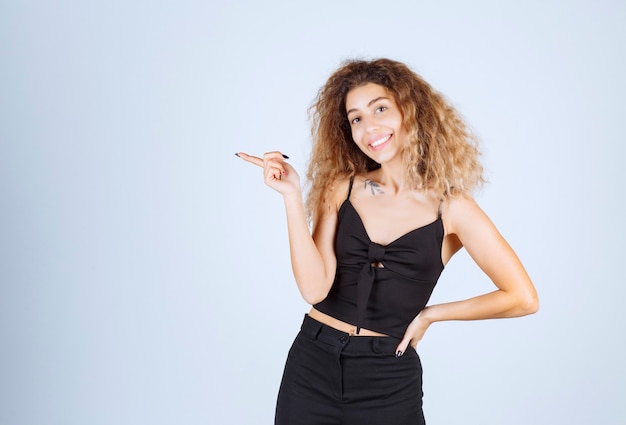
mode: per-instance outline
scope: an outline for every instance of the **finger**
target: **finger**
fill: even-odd
[[[271,159],[273,160],[266,160],[265,167],[274,170],[272,171],[278,170],[279,175],[286,175],[286,169],[285,164],[283,161],[279,160],[275,160]]]
[[[284,160],[282,159],[289,159],[289,157],[281,152],[279,151],[274,151],[272,152],[268,152],[264,154],[264,159],[266,159],[267,160],[272,158]]]
[[[265,178],[266,182],[273,183],[274,183],[282,178],[282,174],[280,170],[276,168],[267,168],[265,172]]]
[[[284,164],[278,161],[274,160],[268,160],[264,159],[264,175],[266,180],[270,181],[274,181],[280,179],[285,173]]]
[[[245,161],[249,162],[260,167],[264,167],[264,163],[263,159],[241,152],[238,152],[234,154],[239,157]]]
[[[410,342],[410,338],[406,335],[399,344],[396,349],[395,353],[397,358],[401,357],[406,351],[408,347]]]

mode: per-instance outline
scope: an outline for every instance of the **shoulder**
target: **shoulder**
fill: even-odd
[[[317,244],[323,244],[322,241],[325,241],[332,246],[339,217],[339,211],[348,196],[351,180],[349,176],[341,176],[326,188],[321,195],[320,200],[314,213],[312,218],[313,230],[313,237]]]
[[[445,197],[442,206],[443,209],[450,214],[460,213],[468,209],[472,209],[478,207],[478,205],[475,200],[471,195],[465,194],[456,194],[454,195]]]
[[[454,242],[454,246],[459,248],[463,246],[476,262],[483,265],[495,258],[501,258],[502,253],[511,249],[510,248],[492,221],[471,196],[467,195],[456,195],[446,198],[442,210],[442,219],[446,233],[450,240]]]
[[[324,213],[332,212],[336,213],[347,198],[352,184],[352,178],[348,175],[338,177],[332,184],[331,183],[321,197],[323,209]]]
[[[442,203],[441,208],[441,215],[448,233],[457,234],[481,223],[489,222],[489,219],[472,196],[467,194],[458,194],[446,197]]]

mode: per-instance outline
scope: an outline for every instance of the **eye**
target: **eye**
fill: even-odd
[[[360,123],[360,117],[355,117],[350,120],[351,125],[354,125],[358,123],[359,121]]]
[[[386,106],[380,106],[376,108],[376,112],[378,113],[379,112],[383,112],[388,109]]]

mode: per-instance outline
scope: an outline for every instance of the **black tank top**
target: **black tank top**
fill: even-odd
[[[350,201],[353,179],[351,179],[348,196],[338,211],[338,223],[335,245],[337,264],[336,276],[330,292],[324,300],[314,306],[318,310],[333,317],[356,326],[358,331],[363,328],[401,338],[409,324],[426,305],[444,267],[441,258],[444,230],[440,212],[434,222],[413,230],[386,245],[381,245],[371,241],[360,217]],[[375,267],[375,263],[382,263],[383,267]]]

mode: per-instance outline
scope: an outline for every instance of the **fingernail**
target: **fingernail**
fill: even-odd
[[[289,156],[282,154],[283,158],[285,159],[289,159]]]
[[[402,356],[403,354],[404,353],[400,350],[399,349],[396,353],[396,358],[398,358]]]
[[[240,157],[239,153],[235,153],[235,156]]]

